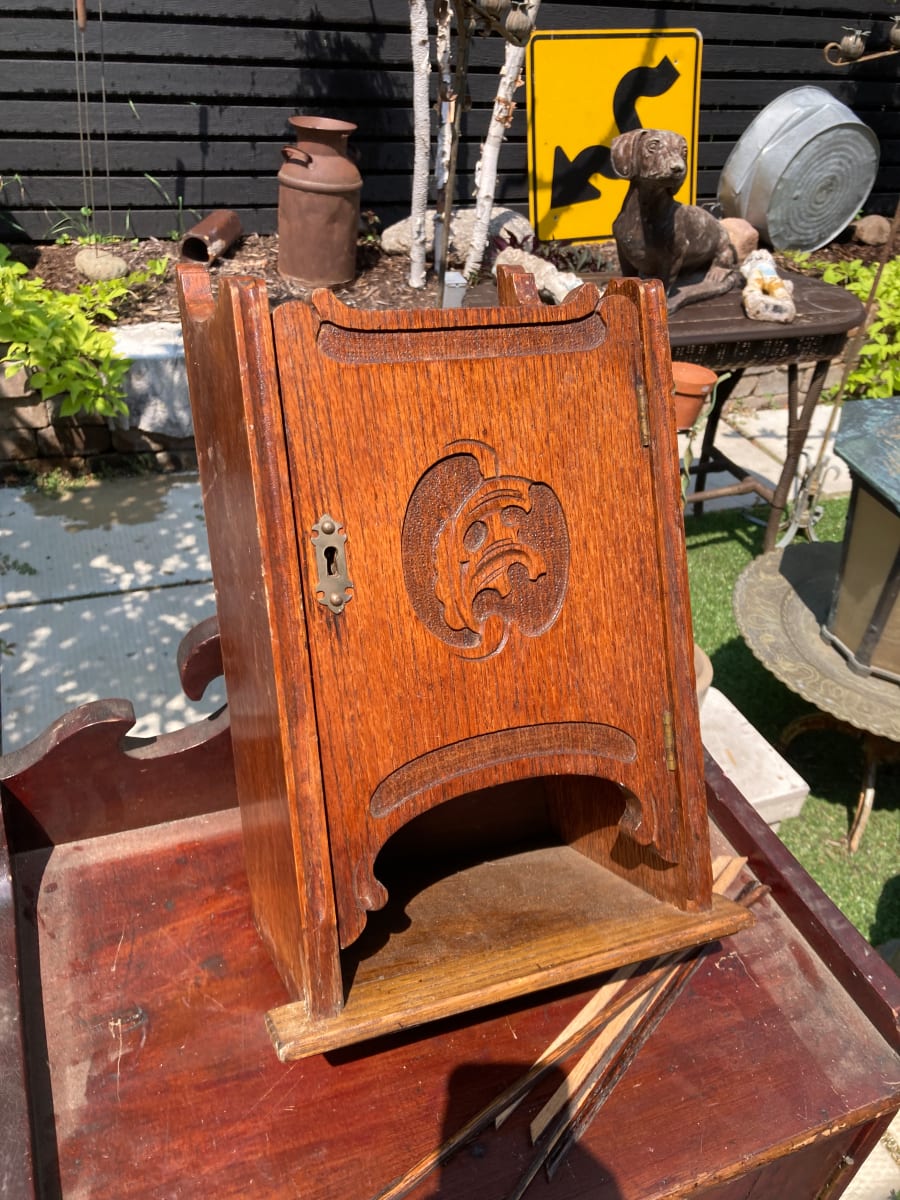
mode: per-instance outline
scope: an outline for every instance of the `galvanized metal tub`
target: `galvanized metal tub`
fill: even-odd
[[[876,136],[851,110],[822,88],[807,86],[788,91],[764,108],[748,127],[730,155],[721,174],[718,195],[724,215],[744,218],[758,230],[762,239],[778,249],[814,250],[828,243],[844,229],[867,199],[876,178],[880,148]]]

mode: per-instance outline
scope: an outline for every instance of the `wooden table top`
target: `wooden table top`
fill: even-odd
[[[846,289],[800,275],[787,274],[793,283],[797,317],[787,324],[752,320],[745,315],[741,302],[741,291],[738,287],[721,296],[679,309],[668,319],[673,356],[722,370],[767,363],[784,363],[830,358],[839,351],[847,334],[863,317],[863,304]]]
[[[17,903],[26,1005],[41,1194],[100,1198],[301,1197],[305,1200],[369,1200],[525,1070],[593,991],[584,983],[348,1050],[286,1064],[277,1062],[262,1015],[286,995],[251,921],[236,809],[16,855]],[[727,1200],[747,1195],[745,1173],[794,1148],[792,1188],[801,1170],[804,1196],[818,1194],[828,1172],[826,1147],[841,1132],[900,1102],[900,1062],[779,901],[776,893],[757,907],[757,924],[722,942],[706,959],[640,1054],[548,1192],[557,1200],[643,1200],[680,1195],[698,1185]],[[413,1195],[502,1200],[531,1156],[526,1127],[538,1104],[530,1100],[511,1121],[465,1148]]]

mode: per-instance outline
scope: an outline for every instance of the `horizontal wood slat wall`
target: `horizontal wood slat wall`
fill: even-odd
[[[83,43],[87,61],[88,126],[98,230],[112,230],[139,236],[181,234],[214,207],[235,209],[248,233],[275,231],[280,147],[291,139],[286,118],[300,111],[351,120],[360,127],[351,140],[363,175],[362,205],[387,225],[408,212],[412,150],[411,79],[407,0],[272,0],[263,7],[238,0],[108,0],[103,6],[87,0],[88,20]],[[699,200],[713,201],[721,169],[737,139],[762,107],[793,87],[820,85],[852,109],[881,139],[881,167],[866,210],[892,213],[900,183],[900,55],[837,70],[826,66],[821,50],[849,25],[872,29],[869,50],[884,48],[896,5],[873,8],[862,0],[780,3],[768,0],[729,6],[716,0],[672,0],[629,7],[543,1],[538,29],[697,28],[704,38],[698,178]],[[77,235],[79,209],[91,198],[85,187],[77,94],[72,6],[62,0],[0,0],[0,238],[50,240],[62,226]],[[504,43],[496,36],[474,42],[470,80],[472,107],[464,116],[457,197],[465,203],[472,194],[479,142],[486,130]],[[502,156],[497,200],[527,213],[526,125],[523,90]]]

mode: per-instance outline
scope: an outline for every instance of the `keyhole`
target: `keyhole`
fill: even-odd
[[[338,552],[336,547],[330,546],[324,549],[326,568],[326,572],[328,576],[335,576],[339,574],[338,561]]]

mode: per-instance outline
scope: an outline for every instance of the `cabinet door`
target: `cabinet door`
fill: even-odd
[[[317,727],[341,940],[347,946],[386,897],[372,870],[375,857],[388,836],[420,812],[463,792],[533,776],[602,776],[618,785],[613,806],[592,818],[609,831],[606,853],[622,833],[653,856],[663,897],[691,907],[709,902],[708,859],[679,499],[677,454],[669,406],[671,383],[664,319],[650,311],[656,293],[638,285],[600,301],[588,286],[566,307],[360,313],[321,293],[314,309],[292,303],[275,310],[274,324],[306,614]]]

